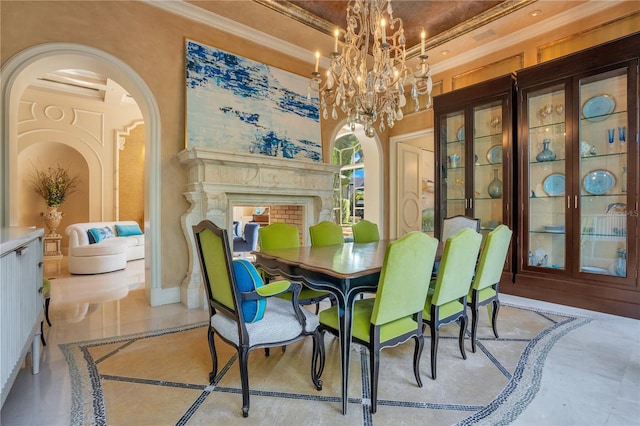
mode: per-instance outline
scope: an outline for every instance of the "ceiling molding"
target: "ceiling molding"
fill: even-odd
[[[150,5],[183,17],[229,33],[263,46],[272,48],[290,56],[295,57],[310,63],[315,63],[314,52],[299,47],[293,44],[259,31],[254,28],[245,25],[180,0],[173,1],[141,0]],[[329,63],[327,59],[327,67]]]

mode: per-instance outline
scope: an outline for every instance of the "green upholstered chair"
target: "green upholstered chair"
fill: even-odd
[[[266,250],[273,249],[292,248],[300,246],[299,232],[297,226],[280,222],[274,222],[267,226],[259,228],[259,242],[260,248]],[[298,299],[299,303],[303,305],[316,305],[316,314],[319,309],[319,302],[331,295],[327,292],[317,291],[303,286]],[[281,297],[290,299],[291,293],[285,293]]]
[[[371,412],[376,413],[380,352],[383,348],[396,346],[411,338],[415,340],[413,368],[418,387],[422,387],[419,369],[419,363],[424,344],[422,320],[422,312],[429,288],[429,282],[438,244],[436,239],[418,231],[414,231],[389,244],[386,251],[375,298],[356,300],[353,307],[352,328],[352,341],[367,347],[369,351],[371,384]],[[320,313],[320,329],[323,334],[327,331],[338,337],[339,329],[338,307],[334,306]],[[324,354],[324,345],[321,350]]]
[[[499,285],[513,232],[505,225],[500,225],[487,235],[480,257],[474,278],[467,299],[467,303],[471,310],[472,315],[471,332],[472,352],[476,352],[476,342],[478,319],[478,307],[486,304],[494,335],[497,339],[498,336],[496,320],[500,306],[499,297]]]
[[[341,226],[327,221],[323,221],[315,225],[310,226],[309,229],[310,237],[312,246],[324,246],[342,244],[344,243],[344,238],[342,228]]]
[[[353,238],[355,243],[363,243],[379,241],[380,237],[378,228],[377,224],[374,223],[367,220],[361,220],[352,226]]]
[[[275,249],[299,247],[300,245],[300,241],[299,232],[297,226],[280,222],[274,222],[269,225],[260,227],[258,231],[259,241],[260,248],[269,249]]]
[[[213,368],[209,376],[210,383],[215,385],[217,380],[217,356],[214,337],[216,332],[220,338],[237,350],[241,381],[243,403],[242,412],[244,417],[248,417],[249,407],[249,392],[248,369],[249,352],[254,349],[285,345],[302,339],[307,336],[313,336],[313,353],[311,363],[311,376],[316,389],[321,390],[322,386],[316,365],[324,363],[323,352],[319,352],[321,335],[318,328],[318,317],[305,309],[301,309],[297,301],[302,284],[285,281],[274,282],[268,285],[262,285],[262,280],[252,264],[245,260],[233,261],[226,229],[219,228],[210,221],[205,220],[193,227],[197,251],[209,305],[210,317],[208,336]],[[284,292],[294,293],[290,301],[274,297]]]
[[[480,219],[475,218],[471,218],[461,215],[451,217],[443,219],[443,226],[440,241],[446,242],[448,238],[454,235],[462,229],[466,228],[470,228],[478,232],[480,231]]]
[[[44,306],[44,315],[48,325],[51,327],[51,322],[49,318],[50,293],[51,287],[50,280],[46,278],[43,278],[43,283],[41,291],[43,296]],[[40,329],[41,333],[41,341],[44,347],[46,343],[44,336],[43,327],[44,320],[42,320]]]
[[[459,345],[463,359],[467,359],[464,348],[464,337],[466,330],[467,317],[466,310],[466,300],[474,274],[482,237],[479,233],[469,228],[465,228],[447,240],[443,252],[437,277],[432,283],[423,311],[423,322],[430,326],[431,342],[431,367],[432,379],[436,379],[436,366],[439,331],[440,326],[458,320],[460,324]]]

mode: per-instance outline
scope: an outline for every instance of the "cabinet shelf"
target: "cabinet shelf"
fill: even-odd
[[[557,121],[559,122],[553,122],[538,124],[531,125],[530,124],[529,129],[531,133],[537,133],[537,132],[541,133],[546,134],[551,127],[556,128],[564,128],[566,122],[562,121]]]
[[[501,142],[502,133],[500,131],[499,133],[495,133],[484,135],[476,136],[473,141],[477,144],[498,142]]]
[[[581,117],[580,121],[582,126],[596,125],[610,121],[613,119],[626,119],[627,115],[627,109],[623,110],[619,110],[612,113],[608,114],[601,115],[588,118]]]
[[[531,161],[529,164],[533,166],[534,165],[556,164],[563,164],[561,163],[565,162],[565,158],[556,158],[555,160],[547,161]]]
[[[580,157],[582,161],[589,160],[597,160],[599,161],[603,159],[608,157],[611,158],[618,158],[623,157],[627,155],[627,152],[616,152],[612,153],[608,153],[592,155],[582,156]]]
[[[502,202],[503,198],[501,197],[497,198],[493,198],[489,196],[476,196],[475,199],[477,201],[489,201]]]

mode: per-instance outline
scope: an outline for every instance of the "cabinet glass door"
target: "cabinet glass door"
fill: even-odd
[[[628,122],[627,105],[627,77],[626,68],[581,79],[579,83],[580,111],[579,127],[580,149],[575,155],[579,157],[579,169],[580,187],[579,196],[580,222],[580,272],[626,277],[628,272],[626,267],[627,243],[627,149],[629,141],[627,137]]]
[[[445,114],[441,121],[442,129],[441,133],[442,145],[445,147],[442,160],[446,167],[446,172],[445,176],[446,182],[446,191],[443,195],[443,218],[458,215],[465,215],[465,211],[467,206],[467,201],[465,191],[465,145],[465,115],[463,110],[456,112]]]
[[[469,199],[473,201],[474,217],[481,219],[481,230],[493,230],[503,222],[503,168],[502,164],[503,148],[502,115],[502,99],[494,102],[474,107],[473,111],[474,133],[474,180],[474,195]]]
[[[565,151],[565,88],[563,84],[527,93],[528,151],[528,181],[530,185],[528,197],[528,265],[536,267],[564,270],[566,266],[566,240],[568,199],[566,185],[566,177],[567,169]]]

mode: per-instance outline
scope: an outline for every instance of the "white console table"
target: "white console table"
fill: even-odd
[[[38,374],[40,358],[40,323],[43,317],[42,274],[43,253],[42,242],[44,229],[9,227],[0,229],[0,354],[0,371],[1,401],[3,405],[19,371],[23,360],[30,348],[32,353],[32,374]]]

